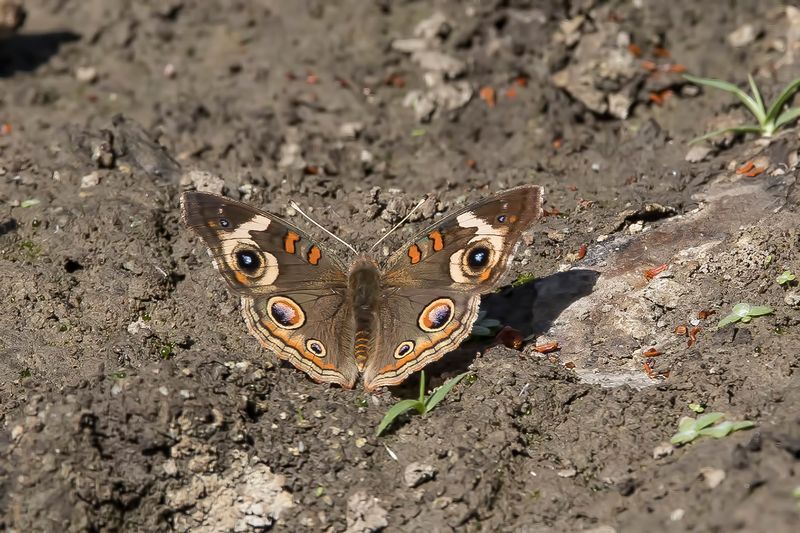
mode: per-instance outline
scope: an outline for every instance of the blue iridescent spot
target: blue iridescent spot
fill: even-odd
[[[506,216],[504,215],[500,215],[497,217],[497,221],[500,223],[505,223],[506,219]]]
[[[489,256],[489,250],[485,247],[481,246],[470,251],[467,260],[469,267],[475,270],[485,267],[488,262]]]
[[[255,252],[248,250],[241,250],[236,253],[237,266],[246,273],[251,273],[258,269],[261,262],[259,256]]]

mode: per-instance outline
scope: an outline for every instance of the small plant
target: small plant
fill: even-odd
[[[782,127],[794,122],[800,115],[800,107],[792,107],[782,112],[784,106],[800,88],[800,78],[796,79],[784,88],[770,107],[766,109],[759,90],[752,76],[748,74],[748,80],[752,95],[750,95],[735,85],[721,80],[684,75],[684,78],[693,83],[714,88],[731,93],[738,97],[756,119],[758,123],[757,125],[744,125],[725,128],[710,132],[690,141],[693,143],[704,140],[717,135],[729,132],[740,133],[756,133],[763,137],[769,138],[773,135]]]
[[[499,330],[502,323],[499,320],[486,318],[486,312],[481,310],[472,328],[471,336],[476,337],[494,337]]]
[[[414,409],[420,415],[424,415],[433,410],[444,398],[449,393],[451,389],[469,374],[468,371],[448,380],[438,388],[429,396],[425,396],[425,374],[423,370],[420,379],[420,387],[419,398],[414,400],[410,399],[400,401],[394,405],[389,409],[376,429],[376,436],[380,436],[382,432],[386,430],[393,421],[403,414]]]
[[[705,408],[702,404],[696,403],[688,403],[688,408],[694,412],[699,414],[704,412]]]
[[[530,273],[524,273],[519,275],[512,283],[512,287],[516,288],[531,282],[537,279],[534,273],[528,272]]]
[[[166,360],[170,359],[174,356],[175,352],[175,344],[169,342],[161,346],[159,350],[159,354],[161,358]]]
[[[766,306],[757,306],[746,303],[738,303],[733,308],[732,312],[728,315],[722,318],[718,323],[717,327],[720,328],[740,321],[744,323],[748,323],[754,317],[766,315],[773,313],[773,309]]]
[[[782,286],[792,284],[796,280],[796,276],[791,271],[785,271],[776,278],[777,283]]]
[[[707,436],[719,439],[724,437],[735,431],[754,427],[754,423],[750,421],[737,421],[739,422],[726,421],[716,424],[721,419],[725,416],[722,412],[713,412],[701,416],[697,418],[683,417],[679,420],[678,428],[678,432],[671,437],[670,442],[674,445],[682,445],[691,442],[700,437]]]
[[[34,199],[28,199],[24,200],[20,203],[20,207],[25,208],[29,208],[37,205],[41,203],[42,202],[38,199],[32,198]]]

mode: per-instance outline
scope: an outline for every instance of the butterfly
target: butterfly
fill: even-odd
[[[491,291],[499,284],[522,234],[541,216],[543,192],[540,186],[524,186],[507,190],[452,213],[423,231],[381,263],[367,254],[361,254],[347,264],[288,221],[235,200],[203,192],[185,192],[181,199],[182,220],[206,243],[215,266],[233,293],[241,297],[241,310],[250,332],[263,346],[318,381],[353,388],[361,374],[366,391],[399,384],[414,373],[458,347],[469,334],[478,314],[480,295]]]

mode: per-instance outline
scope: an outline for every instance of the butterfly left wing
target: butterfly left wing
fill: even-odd
[[[504,274],[520,236],[542,213],[542,188],[537,186],[523,186],[503,192],[451,214],[427,229],[389,258],[385,271],[381,278],[384,294],[380,311],[380,345],[367,362],[364,371],[364,381],[367,389],[398,384],[415,372],[453,350],[468,336],[477,317],[481,295],[495,288]]]

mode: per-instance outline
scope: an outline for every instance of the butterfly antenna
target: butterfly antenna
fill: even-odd
[[[299,213],[312,223],[321,229],[331,237],[351,250],[353,253],[358,254],[358,253],[354,247],[342,239],[337,236],[317,222],[304,212],[300,208],[294,201],[290,201],[290,206]]]
[[[369,250],[370,252],[373,250],[390,235],[412,216],[412,214],[428,200],[427,196],[418,202],[404,218],[393,227],[383,236],[376,242],[372,246]]]

